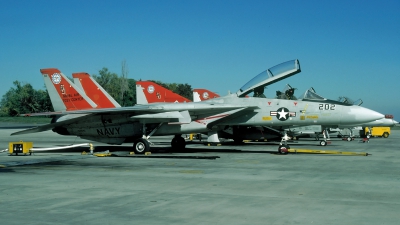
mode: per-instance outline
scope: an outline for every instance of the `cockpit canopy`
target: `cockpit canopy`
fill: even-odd
[[[317,94],[314,88],[311,87],[311,88],[306,91],[305,92],[303,95],[299,96],[299,98],[297,99],[308,100],[327,100],[327,99]]]
[[[355,100],[355,101],[351,99],[348,97],[344,96],[340,96],[338,99],[339,102],[348,103],[348,104],[357,105],[359,106],[363,104],[363,103],[362,99]]]
[[[245,97],[247,94],[257,90],[263,90],[267,86],[274,83],[298,73],[301,72],[299,60],[295,59],[295,60],[288,61],[277,65],[266,70],[255,77],[248,82],[237,91],[237,95],[240,97]]]
[[[342,100],[338,101],[328,99],[321,96],[316,93],[315,89],[311,87],[302,95],[301,96],[300,95],[298,99],[304,101],[323,102],[334,104],[342,105],[346,105],[348,106],[353,105],[353,102],[345,101]]]

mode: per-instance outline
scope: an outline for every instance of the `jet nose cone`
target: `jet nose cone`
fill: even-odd
[[[375,111],[363,107],[357,106],[350,106],[347,115],[343,116],[341,122],[344,124],[358,124],[365,123],[377,120],[384,118],[384,115]]]

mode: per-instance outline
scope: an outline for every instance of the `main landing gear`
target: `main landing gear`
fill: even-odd
[[[186,145],[186,142],[184,138],[179,135],[174,135],[176,136],[172,139],[171,143],[171,147],[175,150],[181,151],[185,149]]]
[[[163,123],[160,123],[157,127],[152,130],[147,136],[145,135],[146,131],[146,126],[147,125],[143,124],[143,137],[135,140],[133,146],[133,151],[137,154],[143,154],[150,151],[150,146],[151,142],[148,139],[161,127]],[[180,151],[184,150],[186,146],[186,142],[184,138],[179,134],[175,135],[171,142],[171,147],[175,150]]]
[[[163,123],[160,123],[157,127],[152,130],[148,136],[144,135],[146,134],[146,125],[147,124],[143,123],[143,129],[142,127],[143,137],[141,138],[139,138],[134,141],[133,147],[133,151],[137,154],[143,154],[146,152],[150,152],[150,143],[148,139],[161,127]]]

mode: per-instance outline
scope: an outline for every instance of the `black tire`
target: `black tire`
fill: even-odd
[[[185,150],[186,144],[185,139],[179,136],[175,136],[172,140],[171,143],[171,147],[175,150],[181,151]]]
[[[150,146],[147,140],[142,138],[140,138],[136,140],[133,145],[133,149],[136,154],[144,154],[146,152],[150,151]]]
[[[291,148],[287,145],[280,145],[278,148],[278,153],[281,154],[288,154],[288,149],[289,149]]]
[[[321,141],[320,142],[321,147],[322,146],[326,146],[327,144],[327,142],[323,140]]]
[[[388,138],[389,137],[389,133],[385,132],[382,136],[385,138]]]

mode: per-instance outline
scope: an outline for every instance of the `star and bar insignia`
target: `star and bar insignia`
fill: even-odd
[[[275,116],[281,121],[285,121],[291,117],[296,117],[296,112],[290,112],[287,108],[283,107],[280,108],[276,111],[270,111],[270,116]]]

